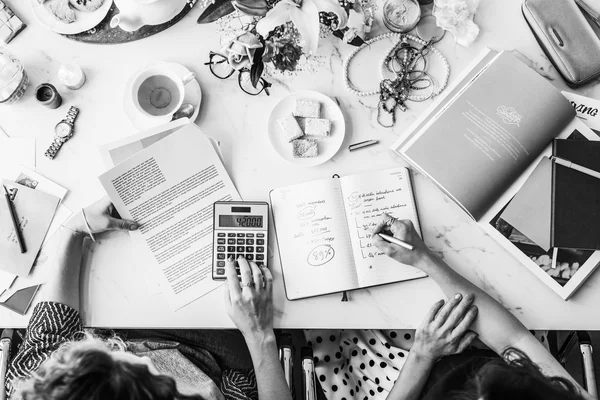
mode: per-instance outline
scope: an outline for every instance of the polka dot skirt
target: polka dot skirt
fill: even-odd
[[[317,378],[328,400],[344,400],[357,399],[361,400],[384,399],[388,396],[399,374],[413,341],[414,330],[395,330],[391,331],[373,330],[305,330],[305,335],[309,345],[313,348],[315,360],[315,370]]]

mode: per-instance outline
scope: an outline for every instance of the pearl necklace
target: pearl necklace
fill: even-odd
[[[398,41],[388,53],[388,56],[396,49],[397,45],[405,38],[424,46],[429,43],[415,36],[408,34],[393,33],[389,32],[375,37],[367,41],[361,46],[354,50],[343,63],[344,83],[346,88],[350,93],[361,97],[379,95],[381,90],[365,91],[360,91],[352,87],[348,73],[350,62],[356,54],[366,47],[380,40],[391,38],[398,38]],[[447,85],[450,73],[450,66],[448,62],[441,52],[431,45],[427,48],[439,57],[444,64],[445,73],[441,84],[430,96],[416,95],[409,95],[406,99],[413,101],[423,101],[438,95],[444,90]],[[384,78],[383,73],[387,56],[382,59],[380,74],[383,81]]]

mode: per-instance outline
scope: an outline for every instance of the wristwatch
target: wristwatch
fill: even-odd
[[[55,138],[51,145],[45,153],[45,156],[52,160],[57,154],[60,149],[64,143],[72,137],[74,133],[74,123],[76,118],[80,111],[77,107],[71,106],[67,114],[66,118],[57,124],[55,128]]]

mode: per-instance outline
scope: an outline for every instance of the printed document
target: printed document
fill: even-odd
[[[142,227],[131,235],[142,260],[149,260],[148,268],[156,272],[165,296],[174,309],[179,309],[217,288],[222,283],[213,281],[211,277],[212,257],[213,204],[217,201],[233,201],[241,199],[210,140],[197,126],[190,124],[126,160],[99,177],[101,182],[121,216],[139,223]]]

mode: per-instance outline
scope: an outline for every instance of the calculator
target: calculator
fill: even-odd
[[[267,266],[268,222],[269,205],[265,202],[214,202],[214,224],[213,263],[212,274],[213,280],[225,280],[225,261],[230,257],[237,259],[240,255],[245,257],[247,261],[254,261],[260,266]],[[240,274],[239,267],[236,263],[238,277]]]

